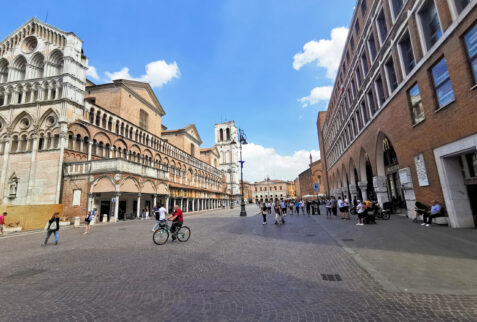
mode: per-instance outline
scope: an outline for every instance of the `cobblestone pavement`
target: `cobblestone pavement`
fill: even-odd
[[[75,229],[60,231],[60,245],[40,247],[43,234],[33,234],[11,238],[0,238],[0,321],[19,321],[112,320],[116,321],[147,320],[170,321],[365,321],[475,321],[477,317],[477,296],[410,293],[386,290],[355,261],[351,255],[338,244],[320,222],[311,217],[288,215],[286,225],[275,226],[271,215],[269,225],[262,225],[260,216],[256,216],[256,207],[248,206],[249,217],[239,217],[237,209],[185,217],[186,223],[192,230],[191,239],[186,243],[173,242],[162,246],[153,245],[151,235],[152,221],[134,221],[94,226],[90,235],[82,235],[82,231]],[[340,275],[342,281],[324,281],[321,274]]]

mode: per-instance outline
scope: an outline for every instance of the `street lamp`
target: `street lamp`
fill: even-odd
[[[233,189],[233,158],[232,149],[233,145],[237,145],[236,144],[235,140],[232,139],[232,141],[230,143],[231,158],[230,163],[230,168],[228,171],[230,175],[230,185],[231,187],[230,192],[231,196],[230,201],[230,209],[232,209],[234,208]]]
[[[243,165],[245,161],[242,160],[242,144],[247,144],[246,138],[245,134],[243,130],[239,128],[239,133],[240,153],[240,161],[239,161],[241,169],[241,207],[240,216],[247,216],[247,214],[245,208],[244,194],[243,183]]]

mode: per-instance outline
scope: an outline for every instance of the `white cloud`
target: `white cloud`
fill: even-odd
[[[332,86],[324,86],[320,87],[316,87],[311,91],[309,96],[303,97],[297,101],[301,102],[303,107],[305,107],[309,105],[314,105],[320,102],[325,102],[323,103],[327,104],[331,96],[333,88]]]
[[[96,80],[99,80],[99,76],[98,75],[95,67],[93,66],[89,66],[86,72],[86,76],[88,76]]]
[[[273,148],[268,148],[254,143],[250,143],[243,146],[243,159],[246,161],[244,165],[244,179],[250,182],[261,181],[267,176],[273,179],[290,180],[294,180],[300,173],[308,168],[310,159],[310,152],[314,162],[320,158],[320,152],[316,150],[309,151],[303,150],[296,151],[291,155],[281,155]]]
[[[331,30],[331,39],[321,39],[318,41],[314,40],[310,41],[303,46],[303,52],[294,55],[293,68],[297,70],[301,69],[304,65],[316,61],[318,67],[326,68],[326,74],[329,79],[334,79],[338,70],[341,57],[348,33],[348,28],[344,27],[338,27]]]
[[[169,64],[163,60],[159,60],[147,64],[145,68],[147,73],[137,78],[130,75],[128,67],[123,67],[120,71],[114,72],[107,72],[105,73],[111,82],[116,79],[127,79],[150,83],[151,87],[161,87],[170,81],[174,78],[180,78],[180,71],[176,62],[171,63]]]

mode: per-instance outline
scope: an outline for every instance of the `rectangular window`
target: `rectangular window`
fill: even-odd
[[[355,29],[357,37],[359,34],[360,29],[359,20],[356,20]]]
[[[361,117],[360,112],[358,109],[356,112],[356,118],[359,131],[360,130],[362,129],[362,121]]]
[[[397,88],[398,84],[398,83],[395,71],[394,64],[392,57],[386,62],[385,67],[387,76],[388,84],[390,91],[390,93],[394,91]]]
[[[432,69],[432,74],[434,85],[435,90],[439,106],[442,107],[452,102],[455,98],[445,58],[442,58]]]
[[[390,0],[390,5],[394,20],[398,16],[401,11],[403,7],[403,0]]]
[[[411,112],[412,120],[413,124],[417,124],[425,119],[423,107],[419,88],[417,82],[408,92],[408,98],[411,110]]]
[[[377,93],[377,97],[379,105],[380,106],[383,104],[386,99],[383,84],[381,77],[378,77],[375,82],[376,89]]]
[[[354,118],[353,119],[352,117],[351,122],[352,127],[353,131],[355,137],[357,134],[356,124]]]
[[[350,39],[350,45],[352,50],[354,50],[354,40],[352,36]]]
[[[368,39],[368,47],[370,56],[372,63],[376,58],[376,54],[377,54],[375,41],[373,36],[371,35]]]
[[[469,60],[473,72],[474,80],[474,84],[477,83],[477,24],[475,24],[467,33],[464,37],[466,47]]]
[[[141,109],[140,111],[140,115],[139,126],[144,129],[147,130],[148,130],[148,113]]]
[[[414,56],[411,42],[410,38],[409,33],[406,33],[400,40],[398,43],[398,50],[402,61],[402,65],[403,73],[406,75],[410,73],[415,66],[415,60]]]
[[[354,80],[351,80],[351,85],[353,97],[353,99],[357,97],[356,96],[357,92],[356,93],[356,88]]]
[[[346,60],[349,64],[349,53],[347,50],[346,55]]]
[[[423,36],[425,45],[427,51],[437,42],[442,35],[442,30],[440,25],[438,13],[433,0],[427,0],[426,2],[418,13],[420,24],[423,32]]]
[[[361,112],[363,116],[364,122],[364,124],[367,124],[369,120],[368,112],[366,106],[364,99],[361,104]]]
[[[362,82],[360,70],[358,67],[356,70],[356,77],[358,89],[361,87]]]
[[[459,15],[465,8],[470,2],[470,0],[450,0],[454,2],[455,7],[457,15]]]
[[[352,141],[354,137],[351,129],[351,124],[348,124],[348,132],[350,136],[350,141]]]
[[[367,9],[366,0],[363,0],[361,3],[361,10],[363,17]]]
[[[387,28],[386,21],[384,13],[384,10],[381,10],[381,11],[377,18],[376,23],[380,42],[382,45],[387,36],[388,31]]]
[[[364,77],[365,76],[366,76],[368,72],[368,64],[366,55],[366,51],[363,51],[363,53],[361,57],[361,63]]]
[[[371,116],[375,114],[376,110],[375,101],[374,102],[374,97],[372,89],[367,93],[368,104],[369,108],[370,106]]]
[[[81,191],[80,189],[77,189],[73,190],[73,197],[72,206],[80,206],[81,202]]]

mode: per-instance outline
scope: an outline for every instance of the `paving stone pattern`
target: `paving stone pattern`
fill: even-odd
[[[60,245],[40,247],[44,234],[33,234],[11,238],[0,238],[0,320],[5,321],[102,321],[149,321],[370,321],[475,321],[477,317],[477,296],[461,295],[417,294],[387,291],[368,274],[324,229],[320,222],[305,216],[288,216],[284,226],[273,226],[273,217],[269,216],[269,225],[262,225],[255,206],[248,206],[249,217],[238,217],[238,210],[225,210],[185,217],[186,224],[193,230],[188,243],[170,242],[162,246],[153,245],[151,235],[152,221],[133,221],[93,226],[91,235],[82,235],[82,230],[70,229],[60,231]],[[322,275],[339,275],[342,280],[323,280]]]

